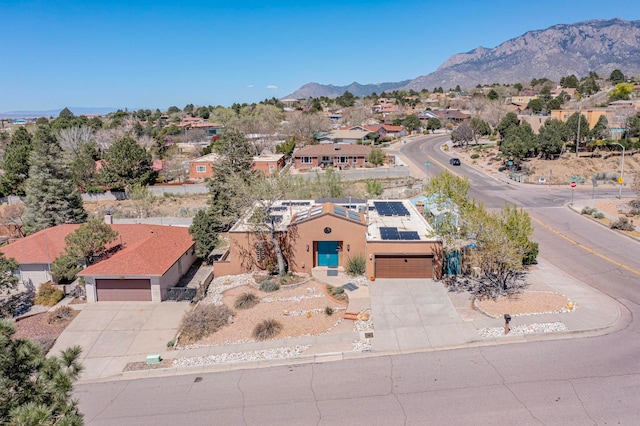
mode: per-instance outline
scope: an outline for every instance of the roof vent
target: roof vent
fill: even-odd
[[[339,144],[338,143],[334,143],[334,150],[340,150],[341,148]]]

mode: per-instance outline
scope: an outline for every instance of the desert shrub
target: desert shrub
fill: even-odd
[[[277,321],[273,319],[268,319],[261,322],[254,327],[252,334],[253,337],[258,340],[266,340],[275,337],[282,329],[282,324]]]
[[[334,309],[332,307],[328,306],[326,306],[324,311],[327,316],[331,316],[334,313]]]
[[[166,347],[169,348],[173,348],[175,346],[175,342],[172,340],[171,340],[167,342]]]
[[[635,215],[640,215],[640,209],[636,208],[632,208],[629,212],[630,214]]]
[[[294,274],[290,273],[286,273],[286,274],[278,276],[278,280],[280,285],[292,284],[298,281],[302,280],[302,278]]]
[[[186,313],[182,320],[181,325],[182,334],[187,340],[195,341],[210,335],[229,323],[230,319],[234,314],[226,305],[201,305],[193,310]]]
[[[605,217],[604,213],[600,212],[595,212],[591,215],[595,218],[598,219],[603,219]]]
[[[539,253],[539,246],[537,242],[531,242],[526,252],[523,257],[523,265],[532,265],[537,264],[537,257]]]
[[[237,309],[248,309],[253,307],[258,304],[260,300],[254,293],[246,292],[237,297],[234,303],[234,307]]]
[[[591,215],[596,211],[595,209],[588,206],[586,206],[581,210],[581,214],[586,215]]]
[[[86,188],[86,193],[91,194],[102,194],[106,192],[106,189],[102,187],[96,186],[90,186]]]
[[[615,221],[610,224],[610,228],[625,231],[633,231],[635,228],[632,222],[630,222],[628,218],[624,217],[620,217]]]
[[[47,320],[48,324],[55,324],[64,323],[70,321],[74,316],[74,311],[71,307],[67,306],[61,306],[53,311],[47,314]]]
[[[64,296],[63,292],[50,282],[45,283],[41,284],[37,292],[34,300],[35,304],[47,306],[53,306],[59,302]]]
[[[353,255],[347,259],[346,270],[348,274],[352,276],[356,276],[363,275],[366,270],[366,261],[365,256],[360,254],[355,254],[357,255]]]
[[[260,290],[264,292],[274,292],[278,290],[279,290],[280,286],[277,282],[272,279],[268,278],[264,278],[260,283]]]
[[[480,156],[479,154],[475,153],[471,155],[470,158],[474,160],[479,158]]]

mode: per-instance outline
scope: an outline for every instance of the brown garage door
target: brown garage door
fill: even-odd
[[[376,278],[433,278],[433,256],[425,255],[375,255],[375,274]]]
[[[151,301],[151,284],[149,279],[96,279],[97,301]]]

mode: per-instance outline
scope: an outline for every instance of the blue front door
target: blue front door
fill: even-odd
[[[317,241],[318,259],[318,266],[338,267],[338,261],[338,241]]]

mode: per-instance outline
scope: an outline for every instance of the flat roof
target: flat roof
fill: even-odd
[[[418,239],[412,241],[433,241],[438,239],[432,228],[424,217],[409,200],[369,200],[367,203],[367,214],[368,222],[367,241],[404,241],[404,239],[393,239],[383,238],[381,232],[381,228],[396,228],[399,233],[406,232],[413,232],[417,233]],[[407,215],[382,215],[389,212],[379,212],[376,207],[376,203],[401,203],[409,214]]]

